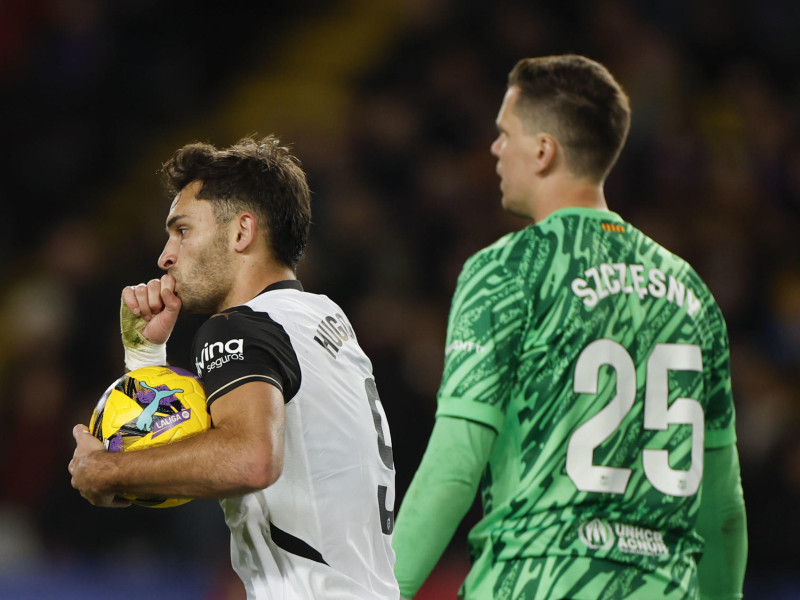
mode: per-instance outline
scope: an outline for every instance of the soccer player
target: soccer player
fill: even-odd
[[[204,384],[213,425],[210,431],[170,445],[128,453],[111,453],[80,424],[73,428],[77,448],[69,467],[73,486],[97,506],[126,506],[118,495],[219,498],[231,535],[232,565],[244,583],[248,599],[398,599],[399,591],[393,572],[394,471],[390,436],[369,360],[360,347],[345,312],[327,297],[305,292],[294,271],[306,244],[311,214],[309,189],[298,161],[273,136],[258,141],[248,138],[223,151],[206,144],[190,144],[179,150],[163,168],[174,199],[166,223],[168,240],[157,264],[167,272],[162,278],[122,290],[122,327],[127,369],[166,363],[165,345],[180,311],[213,314],[197,331],[193,351],[196,368]]]
[[[521,60],[512,71],[497,121],[499,135],[490,148],[496,158],[504,209],[534,221],[527,229],[507,235],[470,258],[462,270],[452,302],[436,419],[425,455],[401,506],[393,542],[397,557],[395,568],[403,598],[412,598],[431,571],[480,487],[484,516],[468,535],[471,567],[459,594],[465,600],[740,599],[747,551],[744,505],[736,450],[726,325],[717,304],[695,270],[608,209],[602,186],[627,137],[630,119],[628,98],[605,67],[582,56],[567,55]]]

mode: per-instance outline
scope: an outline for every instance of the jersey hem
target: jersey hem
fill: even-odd
[[[218,389],[211,395],[207,399],[207,405],[209,406],[215,401],[224,395],[246,383],[256,380],[264,381],[274,386],[283,394],[283,389],[280,383],[274,378],[264,375],[255,374],[238,378],[230,382]]]

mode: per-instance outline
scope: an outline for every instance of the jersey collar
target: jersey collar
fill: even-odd
[[[271,291],[285,289],[294,289],[302,292],[304,289],[300,281],[298,280],[284,280],[273,283],[260,292],[258,295]]]
[[[592,218],[600,220],[618,222],[622,223],[623,219],[616,213],[609,210],[603,210],[581,207],[566,207],[552,212],[539,223],[544,223],[553,218],[561,218],[569,216],[579,216],[588,218]]]

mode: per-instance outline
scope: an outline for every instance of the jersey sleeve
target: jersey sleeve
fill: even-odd
[[[716,448],[726,446],[736,442],[735,424],[735,414],[732,391],[730,367],[730,354],[727,330],[723,315],[717,305],[713,303],[710,313],[711,323],[711,351],[706,363],[706,383],[709,399],[706,412],[705,448]]]
[[[484,424],[499,432],[502,427],[517,369],[520,342],[527,313],[525,307],[526,301],[518,281],[504,265],[492,259],[492,255],[478,254],[466,263],[459,278],[449,316],[443,376],[438,395],[437,416],[460,417]]]
[[[403,598],[412,598],[424,583],[450,542],[460,522],[470,508],[497,435],[492,429],[465,419],[444,417],[437,419],[421,463],[403,500],[394,531],[392,544],[396,554],[395,573]]]
[[[299,390],[301,374],[300,365],[288,335],[281,325],[273,320],[265,313],[255,312],[248,307],[237,307],[213,316],[200,327],[194,341],[193,355],[197,372],[204,385],[209,406],[220,397],[243,384],[253,381],[265,381],[281,390],[285,402],[289,402]]]
[[[741,599],[748,552],[747,524],[745,504],[741,482],[739,460],[735,446],[729,445],[705,453],[704,481],[700,507],[697,517],[696,530],[705,540],[705,549],[698,563],[698,573],[700,596],[703,600],[730,599]]]

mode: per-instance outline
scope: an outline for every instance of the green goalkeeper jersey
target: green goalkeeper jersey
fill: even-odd
[[[439,393],[437,415],[454,416],[485,424],[499,433],[480,485],[484,516],[469,534],[471,556],[490,551],[494,561],[540,557],[586,557],[620,564],[620,568],[674,574],[683,593],[693,594],[695,561],[702,551],[702,540],[694,531],[703,480],[703,450],[735,443],[727,334],[723,317],[709,290],[690,266],[612,212],[573,208],[557,211],[539,223],[505,236],[469,259],[459,278],[449,317],[444,374]]]

